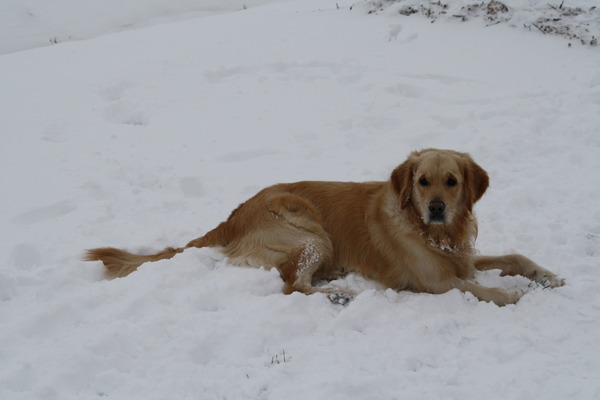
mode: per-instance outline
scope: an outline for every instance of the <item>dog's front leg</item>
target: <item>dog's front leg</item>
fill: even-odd
[[[510,275],[521,275],[546,287],[559,287],[564,285],[566,281],[550,271],[542,267],[525,256],[518,254],[512,254],[501,256],[475,256],[473,260],[475,268],[479,270],[501,269],[501,276]]]
[[[507,290],[499,288],[491,288],[483,286],[475,282],[466,280],[456,277],[436,281],[434,280],[428,281],[426,285],[419,290],[434,294],[440,294],[445,293],[453,289],[458,289],[463,292],[470,292],[481,301],[492,302],[499,306],[504,306],[510,304],[514,304],[520,299],[524,292],[515,289]]]
[[[452,287],[460,290],[464,292],[470,292],[481,301],[492,302],[499,306],[504,306],[508,304],[515,304],[521,297],[524,293],[522,291],[514,289],[507,290],[499,288],[491,288],[483,286],[475,282],[464,280],[457,278],[452,281]]]

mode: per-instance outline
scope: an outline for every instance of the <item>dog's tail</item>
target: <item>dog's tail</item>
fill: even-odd
[[[183,252],[185,248],[175,248],[169,247],[158,253],[150,255],[139,255],[130,253],[126,251],[110,247],[87,250],[83,259],[85,261],[102,261],[106,268],[105,274],[107,278],[111,279],[115,278],[124,277],[132,273],[141,265],[146,262],[152,262],[171,258],[177,254]]]
[[[205,235],[189,242],[185,247],[177,248],[169,247],[156,254],[144,255],[133,254],[126,251],[110,247],[86,250],[83,261],[102,261],[106,268],[105,274],[108,279],[124,277],[132,273],[143,263],[169,259],[189,248],[194,247],[208,247],[223,246],[227,243],[225,222]]]

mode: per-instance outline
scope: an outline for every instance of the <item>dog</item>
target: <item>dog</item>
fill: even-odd
[[[88,249],[84,259],[88,261],[102,261],[106,267],[106,274],[111,278],[127,276],[144,263],[170,258],[188,248],[218,247],[232,265],[277,268],[284,282],[284,293],[300,292],[305,294],[326,293],[332,301],[343,303],[351,299],[354,293],[341,293],[337,289],[317,287],[312,283],[321,280],[334,280],[352,271],[392,289],[439,294],[455,289],[471,293],[481,301],[492,302],[499,306],[516,303],[522,295],[521,291],[485,287],[472,280],[476,270],[501,269],[501,275],[521,275],[551,288],[564,285],[564,280],[522,255],[484,256],[475,254],[474,245],[477,234],[477,223],[472,209],[490,185],[488,175],[468,154],[449,150],[428,149],[414,152],[392,172],[389,181],[359,183],[314,181],[278,184],[264,189],[234,210],[228,218],[214,229],[180,248],[168,248],[153,255],[138,255],[114,248]]]

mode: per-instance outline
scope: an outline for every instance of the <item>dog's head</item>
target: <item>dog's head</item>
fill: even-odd
[[[468,154],[447,150],[429,149],[411,153],[407,160],[394,170],[391,177],[392,187],[399,197],[402,210],[412,206],[426,225],[433,224],[452,224],[456,216],[462,215],[466,212],[470,213],[475,202],[481,198],[489,184],[489,179],[487,174],[480,166],[476,164]]]

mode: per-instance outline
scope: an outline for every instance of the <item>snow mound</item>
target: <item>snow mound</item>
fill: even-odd
[[[74,40],[83,40],[111,33],[134,30],[160,24],[170,23],[229,12],[241,11],[268,3],[275,0],[175,0],[171,1],[159,0],[117,0],[87,1],[57,0],[50,2],[42,0],[3,0],[0,9],[0,54],[9,53],[37,47],[52,45]]]
[[[597,46],[600,33],[600,9],[590,1],[578,1],[576,6],[564,5],[565,1],[556,5],[538,1],[530,1],[525,5],[523,1],[513,0],[501,2],[496,0],[476,2],[469,0],[463,0],[450,2],[413,0],[378,0],[370,2],[370,13],[376,13],[387,9],[405,16],[416,14],[424,15],[433,22],[442,18],[466,21],[477,19],[483,20],[488,26],[503,23],[513,27],[520,27],[529,31],[537,31],[547,34],[559,35],[571,41],[580,43],[584,45]]]

